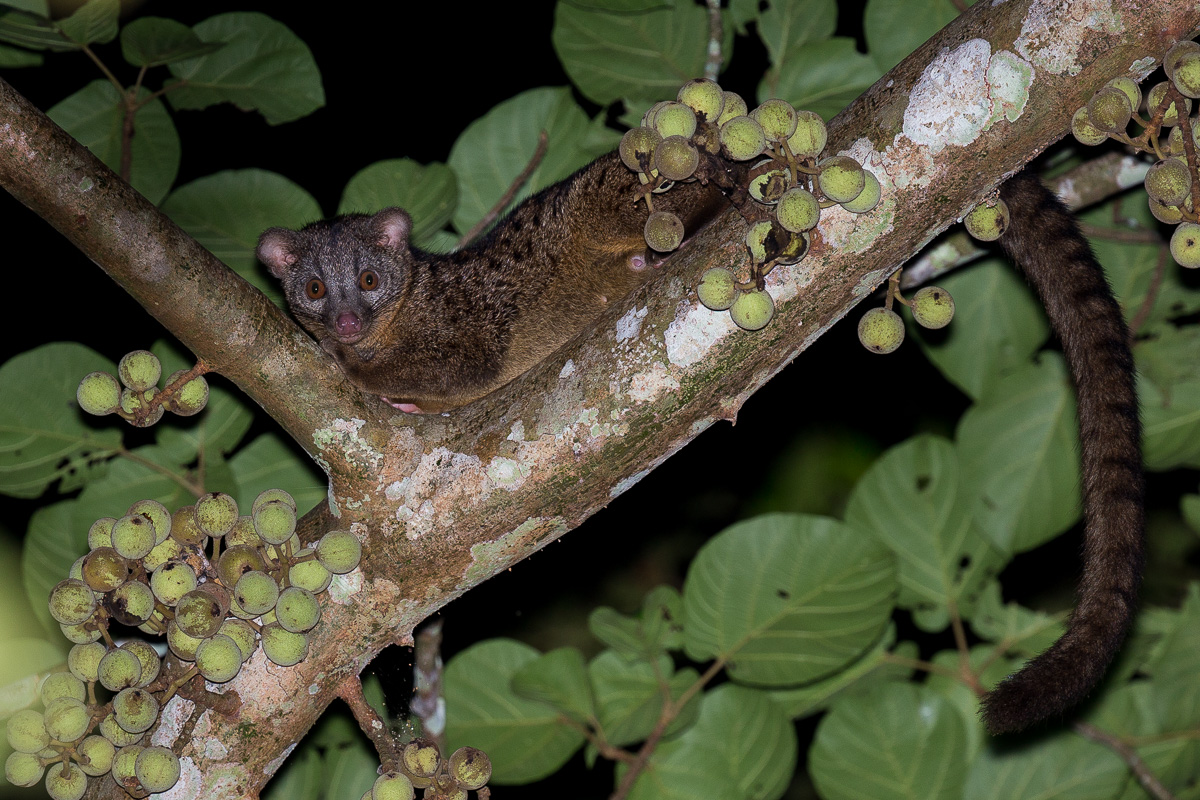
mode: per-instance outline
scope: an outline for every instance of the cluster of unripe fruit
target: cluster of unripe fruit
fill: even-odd
[[[76,398],[81,408],[89,414],[98,415],[116,414],[137,427],[146,427],[158,422],[166,409],[182,416],[194,415],[204,408],[208,400],[209,390],[206,380],[200,374],[175,386],[188,372],[184,370],[176,371],[166,380],[166,391],[160,392],[158,385],[162,372],[160,360],[151,351],[139,350],[125,355],[118,364],[117,376],[101,371],[93,372],[84,377],[78,386]]]
[[[415,789],[422,789],[424,797],[436,797],[440,800],[466,800],[470,791],[477,791],[485,787],[491,776],[492,768],[488,756],[481,750],[471,747],[462,747],[453,752],[448,759],[443,759],[437,747],[430,741],[418,738],[407,743],[402,751],[399,763],[379,776],[370,790],[362,795],[361,800],[415,800]]]
[[[1200,214],[1193,188],[1198,183],[1200,128],[1191,116],[1193,99],[1200,98],[1200,45],[1193,41],[1180,41],[1171,47],[1164,58],[1163,67],[1168,79],[1155,85],[1146,93],[1144,104],[1141,90],[1133,80],[1123,76],[1111,80],[1073,115],[1072,132],[1081,143],[1095,145],[1112,138],[1156,156],[1159,160],[1148,171],[1145,182],[1151,212],[1160,222],[1177,226],[1169,243],[1174,261],[1187,268],[1200,268]],[[1125,131],[1130,121],[1137,123],[1145,130],[1133,138]],[[1148,120],[1137,114],[1143,107]]]
[[[954,315],[954,300],[946,290],[936,286],[926,286],[917,291],[911,300],[907,300],[900,295],[897,288],[898,281],[892,281],[889,286],[889,294],[885,306],[869,309],[860,320],[857,331],[860,342],[870,351],[879,354],[886,354],[895,351],[904,340],[905,328],[903,320],[891,307],[893,299],[909,307],[915,321],[924,328],[939,329],[949,324]]]
[[[49,675],[41,689],[44,710],[22,709],[7,722],[8,739],[15,751],[6,762],[6,778],[15,785],[32,786],[46,774],[46,789],[55,800],[81,798],[88,776],[108,774],[134,797],[169,789],[179,777],[179,761],[168,748],[143,746],[143,736],[156,722],[162,704],[196,674],[213,683],[228,682],[260,646],[266,658],[281,666],[291,666],[306,657],[309,634],[321,619],[321,607],[316,595],[328,587],[334,574],[350,573],[359,563],[362,549],[355,535],[341,531],[329,532],[312,547],[302,547],[296,533],[296,503],[287,492],[273,488],[257,496],[249,515],[241,515],[232,496],[214,492],[172,514],[156,500],[138,501],[120,519],[98,519],[88,531],[89,553],[73,564],[69,576],[50,591],[49,611],[73,645],[67,660],[68,671]],[[171,685],[159,679],[161,660],[154,648],[140,639],[114,645],[113,624],[165,637],[170,654],[194,665]],[[97,700],[97,683],[113,696],[107,704]]]
[[[712,310],[729,310],[735,323],[749,331],[763,328],[774,314],[774,304],[764,287],[764,278],[776,264],[796,264],[809,250],[809,232],[818,224],[822,209],[839,204],[856,214],[874,209],[882,192],[877,178],[849,156],[821,157],[828,137],[823,119],[811,111],[798,111],[781,99],[769,99],[751,111],[741,96],[724,90],[712,80],[695,79],[682,86],[675,101],[660,102],[646,112],[640,126],[625,133],[619,151],[624,164],[639,174],[649,214],[645,229],[646,242],[654,251],[671,252],[683,242],[683,223],[671,212],[653,210],[653,194],[666,191],[677,181],[718,179],[723,170],[704,167],[716,160],[743,162],[760,159],[749,169],[747,189],[759,212],[739,208],[751,223],[746,239],[753,263],[747,280],[739,280],[732,270],[718,268],[705,271],[696,289],[701,302]]]

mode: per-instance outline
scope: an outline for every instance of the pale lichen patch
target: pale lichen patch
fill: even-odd
[[[659,362],[654,362],[647,371],[639,372],[631,377],[627,394],[634,403],[640,403],[652,401],[664,393],[678,391],[680,387],[679,381],[670,374],[666,365]]]
[[[890,232],[896,215],[895,186],[884,164],[884,155],[875,150],[868,138],[862,137],[841,153],[853,158],[861,164],[879,180],[881,191],[880,203],[871,211],[861,214],[851,213],[838,205],[822,210],[819,232],[825,243],[841,252],[860,253],[869,250],[880,237]],[[781,276],[781,287],[785,292],[774,296],[777,301],[787,300],[798,292],[798,287]]]
[[[572,359],[568,359],[560,371],[559,376],[561,378],[567,378],[574,374],[575,370],[575,366]]]
[[[564,535],[570,528],[562,517],[531,517],[515,529],[493,541],[476,544],[471,549],[473,561],[464,574],[463,578],[467,585],[474,585],[490,577],[504,567],[550,540]]]
[[[298,743],[292,743],[286,747],[284,751],[277,757],[267,762],[264,766],[263,770],[265,775],[274,775],[279,768],[290,754],[294,750]]]
[[[316,430],[313,435],[314,444],[319,451],[338,450],[347,462],[369,473],[377,472],[384,457],[360,435],[360,431],[366,424],[365,420],[354,418],[348,420],[339,418],[334,420],[330,425]]]
[[[1132,62],[1129,68],[1132,78],[1136,81],[1144,80],[1147,76],[1157,68],[1158,64],[1157,59],[1151,56],[1147,56]]]
[[[949,145],[967,146],[981,133],[991,113],[991,105],[987,87],[987,74],[991,53],[990,43],[983,39],[972,39],[951,50],[944,50],[927,66],[913,88],[904,114],[902,131],[909,139],[937,153]]]
[[[525,440],[525,432],[523,420],[518,419],[512,425],[510,433],[506,438],[510,441],[521,442]]]
[[[623,343],[638,336],[642,322],[647,314],[648,308],[644,306],[631,309],[616,322],[616,335],[618,343]]]
[[[990,127],[1001,120],[1016,121],[1022,114],[1027,104],[1034,73],[1031,64],[1008,51],[1000,51],[991,58],[987,72],[987,81],[992,104],[992,113],[984,127]]]
[[[650,473],[650,470],[644,469],[618,482],[609,492],[609,496],[614,498],[622,494],[633,486]]]
[[[523,485],[529,474],[529,467],[516,460],[499,456],[492,459],[487,466],[487,474],[490,480],[499,488],[512,491]]]
[[[203,797],[208,796],[206,791],[202,793],[204,781],[204,775],[191,757],[184,756],[179,759],[180,777],[174,786],[166,792],[154,795],[157,800],[199,800]]]
[[[195,703],[176,694],[160,709],[159,723],[151,739],[151,744],[169,747],[173,747],[185,724],[190,718],[195,708]]]
[[[1021,33],[1013,43],[1016,51],[1036,67],[1056,75],[1077,75],[1083,67],[1080,57],[1081,44],[1091,38],[1086,34],[1091,31],[1118,33],[1122,28],[1121,16],[1110,0],[1075,0],[1065,6],[1060,0],[1033,0],[1023,21]]]
[[[727,313],[714,312],[700,305],[687,306],[687,311],[681,316],[677,315],[668,327],[665,337],[666,351],[669,362],[675,366],[687,368],[705,358],[713,347],[724,338],[738,329]]]
[[[1129,156],[1124,156],[1121,161],[1116,178],[1117,185],[1123,188],[1127,188],[1143,184],[1150,165],[1147,161]]]
[[[365,578],[360,568],[356,568],[349,573],[334,575],[328,588],[331,601],[341,605],[349,604],[362,590],[365,584]]]

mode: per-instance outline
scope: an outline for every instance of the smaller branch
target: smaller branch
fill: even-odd
[[[544,158],[548,143],[548,133],[543,129],[539,134],[538,144],[531,158],[526,166],[510,185],[508,189],[487,214],[462,236],[456,244],[456,248],[460,248],[470,243],[492,224],[512,201],[518,191],[529,179],[533,172]]]
[[[707,0],[707,5],[709,16],[709,39],[707,49],[707,56],[704,71],[704,77],[710,80],[717,81],[724,60],[722,49],[723,28],[721,16],[720,0]]]
[[[1186,162],[1189,166],[1192,181],[1191,186],[1192,209],[1193,213],[1197,212],[1196,202],[1200,197],[1200,176],[1198,168],[1200,164],[1197,157],[1190,114],[1184,113],[1186,100],[1172,82],[1167,93],[1168,98],[1173,98],[1178,109],[1179,125],[1182,135],[1183,145]]]
[[[970,651],[962,619],[957,609],[957,604],[951,599],[949,610],[952,630],[959,655],[960,668],[959,677],[972,691],[976,696],[983,697],[986,692],[979,679],[979,675],[970,667]]]
[[[345,702],[352,712],[361,729],[372,742],[384,765],[397,765],[402,763],[402,748],[386,723],[368,703],[363,693],[361,681],[359,675],[351,674],[339,686],[336,691],[337,696]]]
[[[930,674],[934,674],[954,680],[962,680],[961,672],[931,662],[919,659],[913,659],[891,653],[884,653],[881,657],[882,662],[924,671]]]
[[[1119,738],[1089,723],[1077,722],[1071,726],[1075,731],[1086,738],[1106,746],[1120,756],[1134,773],[1142,787],[1153,797],[1159,800],[1174,800],[1174,795],[1163,785],[1133,748]]]
[[[1145,298],[1129,324],[1129,333],[1131,338],[1135,337],[1138,331],[1148,318],[1159,293],[1165,272],[1169,250],[1165,247],[1160,247],[1158,259]]]
[[[432,741],[440,752],[445,752],[446,705],[442,694],[443,662],[440,650],[442,635],[442,620],[439,618],[429,623],[416,635],[414,663],[414,696],[410,704],[410,710],[421,722],[422,735]]]
[[[718,658],[710,667],[673,702],[669,696],[669,686],[664,685],[665,694],[663,708],[656,726],[644,742],[618,787],[610,796],[610,800],[625,800],[637,779],[645,768],[657,745],[672,723],[689,701],[723,669],[726,662],[725,658]]]
[[[80,50],[92,61],[119,93],[125,94],[125,87],[94,52],[89,46],[85,45]]]
[[[1136,244],[1151,244],[1158,245],[1162,244],[1162,238],[1156,232],[1144,229],[1123,229],[1098,226],[1087,223],[1080,223],[1080,228],[1086,237],[1111,241]]]

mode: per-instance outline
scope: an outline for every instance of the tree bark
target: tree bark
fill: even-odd
[[[827,211],[807,258],[795,266],[775,268],[768,280],[777,316],[761,333],[742,332],[724,315],[697,305],[692,279],[708,266],[744,263],[744,226],[733,212],[714,222],[673,259],[661,279],[636,293],[566,348],[500,391],[448,416],[404,416],[352,387],[326,355],[260,293],[231,272],[4,83],[0,82],[0,183],[83,250],[186,345],[238,385],[286,428],[331,477],[330,499],[306,518],[300,534],[307,543],[332,527],[353,530],[365,544],[362,570],[334,583],[307,659],[291,669],[275,667],[258,652],[234,681],[220,688],[248,699],[236,715],[224,716],[179,696],[168,702],[153,740],[181,754],[185,797],[254,797],[336,694],[340,683],[391,643],[411,644],[413,627],[438,608],[580,524],[717,420],[733,420],[747,398],[868,295],[902,263],[1068,129],[1071,115],[1105,81],[1120,74],[1144,79],[1174,40],[1192,37],[1200,23],[1200,6],[1177,2],[1021,1],[977,4],[884,77],[829,124],[829,152],[849,151],[880,178],[885,198],[878,209],[856,218],[838,208]],[[90,788],[90,796],[125,797],[108,778]],[[892,403],[887,391],[879,393],[881,411]]]

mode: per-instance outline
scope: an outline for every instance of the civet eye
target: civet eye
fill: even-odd
[[[378,288],[378,275],[372,270],[364,270],[359,277],[359,283],[360,289],[367,291],[371,291]]]
[[[315,300],[320,299],[326,295],[326,285],[319,279],[313,278],[305,285],[306,293],[309,299]]]

